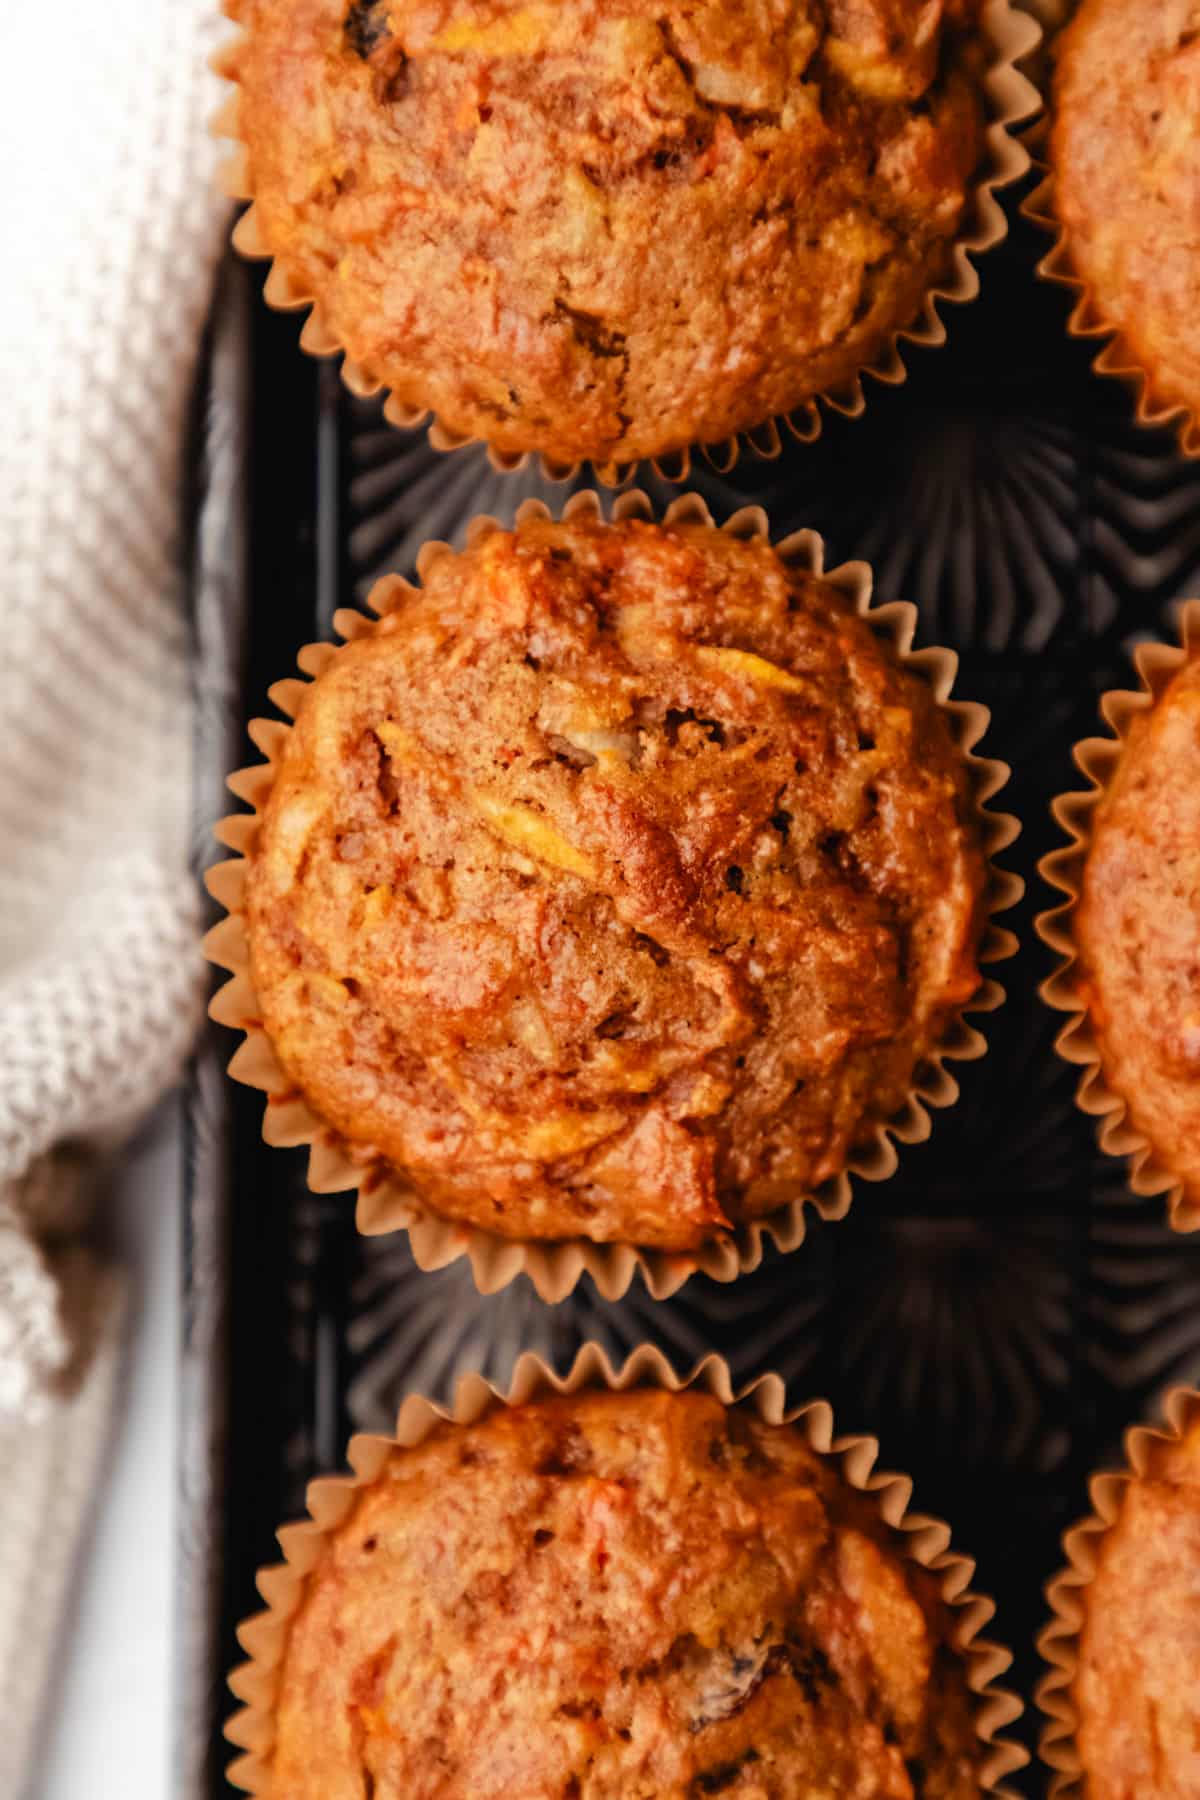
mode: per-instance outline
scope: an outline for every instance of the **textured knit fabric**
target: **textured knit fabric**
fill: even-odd
[[[214,0],[56,0],[55,6],[0,6],[0,158],[6,174],[0,197],[0,623],[0,1413],[21,1419],[4,1431],[5,1481],[0,1492],[0,1706],[7,1752],[23,1742],[39,1662],[38,1617],[57,1595],[75,1535],[87,1445],[100,1436],[108,1383],[78,1366],[94,1305],[112,1288],[99,1266],[65,1247],[80,1224],[87,1179],[78,1155],[51,1155],[56,1146],[111,1140],[130,1126],[177,1071],[198,1017],[201,984],[195,896],[187,869],[190,746],[180,548],[183,449],[192,381],[226,211],[211,180],[218,152],[206,133],[220,90],[206,60],[227,30]],[[52,1447],[62,1434],[81,1448],[70,1473]],[[38,1420],[35,1455],[7,1453]],[[4,1761],[0,1792],[16,1793],[14,1765]]]
[[[103,1268],[83,1250],[66,1252],[55,1268],[81,1338],[77,1378],[35,1422],[0,1424],[0,1454],[4,1455],[5,1481],[0,1507],[0,1700],[5,1722],[0,1735],[0,1793],[8,1800],[37,1800],[39,1785],[31,1760],[41,1716],[53,1711],[52,1670],[55,1644],[68,1595],[77,1540],[104,1453],[117,1378],[124,1323],[123,1285],[117,1273]]]
[[[189,743],[178,537],[183,429],[223,212],[210,184],[214,154],[204,130],[217,86],[204,61],[217,39],[205,0],[57,0],[49,27],[40,7],[6,8],[0,30],[0,62],[9,75],[0,123],[0,153],[10,176],[0,197],[0,235],[8,247],[0,293],[0,388],[5,402],[0,442],[0,538],[4,647],[0,676],[0,1181],[15,1177],[62,1136],[118,1126],[141,1110],[179,1058],[193,1024],[198,982],[195,900],[186,866]]]

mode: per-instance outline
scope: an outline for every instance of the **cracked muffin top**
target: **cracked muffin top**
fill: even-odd
[[[1074,1695],[1079,1720],[1077,1740],[1090,1800],[1190,1800],[1200,1789],[1200,1698],[1194,1677],[1200,1655],[1200,1427],[1195,1427],[1179,1442],[1159,1446],[1147,1474],[1128,1483],[1116,1522],[1099,1542],[1096,1575],[1087,1587],[1072,1591],[1084,1614]]]
[[[1089,1008],[1108,1085],[1125,1100],[1133,1123],[1154,1147],[1159,1163],[1182,1180],[1187,1197],[1200,1203],[1200,653],[1184,663],[1152,709],[1134,718],[1112,780],[1096,811],[1074,932],[1080,956],[1078,990]]]
[[[850,1148],[897,1108],[950,1013],[974,992],[984,873],[964,762],[931,695],[828,582],[787,567],[770,547],[702,526],[576,521],[533,520],[440,559],[372,634],[343,647],[301,700],[252,851],[246,903],[253,980],[277,1058],[316,1110],[353,1148],[398,1167],[436,1211],[518,1239],[578,1237],[686,1249],[803,1194],[844,1167]]]
[[[1085,0],[1059,43],[1051,146],[1056,209],[1077,275],[1093,293],[1099,318],[1122,333],[1161,402],[1200,410],[1200,324],[1194,299],[1200,283],[1200,148],[1196,131],[1200,110],[1200,5],[1191,0]]]
[[[814,1800],[965,1800],[979,1794],[979,1749],[961,1654],[951,1647],[948,1614],[929,1575],[909,1559],[870,1505],[790,1427],[771,1427],[704,1394],[644,1392],[582,1395],[498,1410],[473,1427],[441,1426],[419,1447],[396,1450],[327,1544],[308,1581],[281,1666],[271,1789],[280,1800],[651,1800]]]
[[[232,0],[247,33],[235,70],[242,92],[240,121],[263,239],[355,361],[411,407],[432,409],[454,433],[484,438],[501,451],[614,463],[724,438],[844,384],[914,317],[928,289],[944,276],[983,146],[976,0],[323,0]]]

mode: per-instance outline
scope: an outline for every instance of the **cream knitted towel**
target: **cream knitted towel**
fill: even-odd
[[[0,1526],[0,1794],[16,1794],[39,1666],[74,1539],[109,1383],[77,1367],[81,1339],[95,1334],[96,1303],[112,1295],[107,1276],[63,1245],[78,1226],[83,1167],[53,1147],[111,1138],[130,1126],[177,1070],[198,1016],[197,904],[187,872],[189,732],[178,534],[184,425],[224,213],[212,183],[215,154],[205,128],[220,95],[205,62],[225,30],[214,0],[57,0],[53,6],[0,6],[0,167],[0,396],[0,1284]]]

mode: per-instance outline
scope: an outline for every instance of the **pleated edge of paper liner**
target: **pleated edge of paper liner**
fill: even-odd
[[[1082,739],[1072,750],[1075,764],[1091,787],[1061,795],[1051,805],[1052,818],[1069,841],[1041,858],[1037,869],[1043,881],[1066,897],[1036,917],[1036,934],[1061,960],[1040,988],[1042,999],[1054,1010],[1068,1015],[1054,1045],[1060,1057],[1081,1070],[1075,1098],[1080,1109],[1096,1119],[1099,1147],[1109,1156],[1130,1158],[1129,1187],[1142,1198],[1166,1192],[1169,1222],[1176,1231],[1200,1229],[1200,1205],[1186,1201],[1182,1180],[1161,1163],[1147,1137],[1129,1120],[1126,1102],[1109,1085],[1103,1069],[1101,1052],[1086,1002],[1077,991],[1074,922],[1091,842],[1094,817],[1118,765],[1132,722],[1155,705],[1173,676],[1191,655],[1200,654],[1200,600],[1190,600],[1179,611],[1179,642],[1143,642],[1134,653],[1134,667],[1141,683],[1140,691],[1110,690],[1100,698],[1100,712],[1112,735]]]
[[[1091,1513],[1062,1535],[1066,1566],[1047,1583],[1045,1594],[1052,1617],[1039,1635],[1038,1650],[1050,1668],[1037,1685],[1035,1700],[1045,1719],[1039,1742],[1040,1759],[1052,1770],[1048,1800],[1059,1800],[1086,1794],[1086,1774],[1080,1759],[1077,1737],[1079,1721],[1073,1690],[1080,1659],[1081,1635],[1087,1611],[1085,1592],[1096,1574],[1102,1540],[1117,1520],[1130,1483],[1153,1475],[1155,1462],[1163,1450],[1173,1448],[1200,1419],[1200,1391],[1181,1386],[1169,1392],[1163,1403],[1163,1425],[1136,1425],[1127,1432],[1124,1445],[1126,1466],[1122,1471],[1095,1473],[1088,1482]]]
[[[290,1622],[303,1601],[305,1577],[320,1559],[324,1540],[346,1521],[361,1490],[377,1479],[394,1448],[420,1444],[439,1423],[472,1424],[501,1406],[518,1406],[546,1396],[648,1388],[677,1393],[696,1387],[728,1406],[751,1406],[766,1424],[800,1426],[813,1452],[837,1464],[846,1484],[876,1501],[882,1521],[908,1541],[896,1547],[939,1579],[940,1594],[952,1621],[951,1645],[967,1665],[967,1684],[975,1699],[975,1730],[987,1752],[979,1773],[983,1791],[1014,1800],[1004,1778],[1029,1761],[1023,1748],[1002,1734],[1025,1710],[1017,1695],[995,1685],[1013,1660],[1005,1648],[979,1636],[996,1612],[992,1600],[971,1591],[974,1560],[950,1549],[950,1527],[934,1517],[909,1511],[913,1485],[907,1476],[877,1470],[878,1441],[868,1436],[835,1437],[832,1407],[821,1399],[788,1409],[785,1382],[770,1372],[735,1392],[727,1363],[709,1353],[682,1379],[656,1347],[642,1343],[617,1370],[595,1341],[582,1346],[564,1377],[530,1351],[518,1357],[506,1391],[473,1372],[460,1378],[449,1410],[413,1394],[401,1404],[394,1436],[356,1435],[347,1449],[351,1476],[316,1478],[307,1489],[308,1520],[282,1528],[276,1535],[286,1561],[258,1571],[257,1587],[268,1608],[242,1623],[237,1638],[249,1660],[234,1671],[228,1685],[244,1706],[226,1724],[225,1737],[243,1753],[228,1769],[229,1782],[254,1795],[269,1793],[276,1699]]]
[[[254,810],[224,818],[215,827],[217,838],[239,854],[207,872],[208,890],[228,913],[203,940],[206,956],[233,976],[210,1003],[211,1017],[246,1034],[229,1065],[230,1076],[267,1094],[262,1135],[273,1146],[309,1146],[308,1187],[318,1193],[358,1190],[357,1225],[365,1236],[406,1229],[419,1268],[436,1270],[465,1255],[480,1293],[495,1292],[526,1272],[543,1301],[562,1301],[587,1272],[604,1298],[619,1299],[639,1269],[652,1298],[669,1298],[697,1271],[725,1283],[760,1266],[766,1237],[785,1253],[801,1245],[806,1232],[806,1205],[830,1222],[845,1217],[852,1201],[851,1173],[873,1182],[890,1178],[899,1162],[892,1138],[907,1145],[924,1142],[932,1132],[929,1108],[948,1108],[960,1091],[945,1062],[979,1059],[987,1049],[983,1034],[965,1022],[964,1013],[993,1011],[1005,997],[999,984],[988,979],[947,1022],[941,1044],[917,1072],[911,1091],[894,1117],[878,1125],[872,1138],[848,1160],[847,1171],[762,1218],[744,1222],[694,1251],[669,1251],[583,1238],[549,1241],[508,1238],[433,1214],[382,1159],[354,1160],[334,1130],[322,1122],[283,1074],[264,1031],[251,979],[242,908],[249,855],[291,723],[258,719],[250,724],[250,737],[268,760],[230,776],[229,787]],[[820,577],[841,591],[900,662],[930,688],[964,760],[987,874],[979,962],[992,963],[1013,956],[1018,941],[993,918],[1017,903],[1025,888],[1019,875],[996,867],[993,859],[1020,835],[1017,819],[986,807],[1010,777],[1009,765],[971,753],[990,723],[990,711],[979,703],[950,700],[958,659],[946,649],[910,650],[918,612],[908,601],[871,607],[871,570],[859,561],[825,572],[822,540],[815,532],[801,530],[774,546],[784,563]],[[700,495],[686,494],[666,508],[663,523],[713,525],[712,515]],[[762,508],[746,507],[721,527],[736,537],[770,542],[769,525]],[[414,590],[401,577],[384,577],[366,602],[385,617]],[[645,494],[632,489],[614,499],[612,521],[656,518]],[[375,631],[377,622],[352,608],[336,614],[334,627],[347,642]],[[560,518],[604,520],[600,499],[592,490],[569,497]],[[290,678],[269,689],[271,701],[291,719],[308,683]],[[297,659],[304,674],[315,678],[338,653],[337,645],[308,645]],[[452,548],[430,541],[417,558],[419,579]],[[466,529],[469,546],[503,526],[482,514]],[[529,499],[519,508],[516,521],[554,516],[541,500]]]
[[[1075,269],[1069,239],[1057,209],[1057,186],[1052,162],[1053,88],[1058,40],[1071,25],[1079,0],[1026,0],[1037,7],[1044,40],[1037,73],[1042,92],[1040,114],[1021,135],[1040,182],[1021,204],[1021,214],[1054,240],[1051,249],[1037,262],[1037,277],[1074,295],[1075,302],[1067,322],[1067,335],[1082,341],[1103,341],[1091,367],[1096,375],[1121,381],[1133,394],[1135,423],[1149,429],[1175,427],[1180,455],[1190,459],[1200,458],[1200,419],[1187,404],[1167,401],[1157,394],[1153,375],[1139,359],[1120,328],[1107,322],[1091,288]]]
[[[908,379],[901,344],[935,348],[946,342],[946,326],[938,308],[943,304],[966,304],[978,296],[980,280],[974,259],[995,248],[1008,234],[1008,220],[996,193],[1020,180],[1030,167],[1029,152],[1018,132],[1040,109],[1039,90],[1020,66],[1036,54],[1043,36],[1038,20],[1009,0],[985,0],[982,29],[993,56],[981,80],[989,115],[985,131],[985,167],[973,185],[964,226],[954,240],[951,271],[927,291],[915,319],[892,336],[882,353],[835,390],[819,394],[790,413],[776,416],[716,444],[691,446],[656,457],[624,463],[556,459],[544,453],[507,453],[487,446],[488,461],[501,473],[524,470],[536,456],[545,480],[572,481],[589,462],[600,484],[619,488],[643,465],[671,484],[687,481],[695,448],[718,474],[729,475],[744,448],[764,462],[778,458],[788,437],[809,445],[822,434],[823,408],[856,419],[866,408],[864,377],[894,388]],[[254,183],[248,152],[240,137],[239,59],[248,34],[243,27],[211,58],[211,66],[234,90],[212,120],[212,134],[234,146],[218,177],[228,197],[250,203],[235,225],[232,240],[243,257],[270,263],[263,294],[274,310],[307,312],[300,336],[301,348],[318,358],[340,354],[344,349],[315,298],[268,247],[256,213]],[[390,393],[384,407],[386,419],[399,429],[427,428],[428,441],[437,452],[452,452],[484,441],[451,430],[432,411],[407,406]],[[370,399],[384,391],[382,382],[347,355],[341,370],[346,386],[357,398]],[[241,0],[221,0],[224,14],[240,27]]]

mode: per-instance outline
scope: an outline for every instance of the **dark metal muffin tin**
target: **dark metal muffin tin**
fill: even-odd
[[[982,299],[950,316],[947,348],[912,354],[905,386],[872,389],[863,419],[828,418],[820,442],[717,476],[699,460],[692,481],[721,517],[750,499],[766,506],[776,533],[811,525],[826,535],[831,557],[871,560],[879,596],[917,602],[920,642],[954,645],[963,659],[957,691],[994,711],[984,750],[1014,767],[1000,804],[1022,819],[1023,835],[1001,860],[1027,878],[1026,901],[1003,919],[1020,933],[1020,956],[995,970],[1009,998],[983,1025],[989,1056],[957,1068],[963,1097],[884,1186],[859,1185],[852,1213],[730,1287],[695,1278],[673,1301],[652,1303],[638,1284],[621,1303],[602,1302],[586,1282],[559,1308],[542,1304],[524,1279],[491,1299],[478,1296],[465,1261],[433,1276],[416,1271],[403,1239],[359,1239],[350,1198],[309,1194],[301,1155],[261,1144],[261,1097],[224,1080],[233,1034],[210,1027],[190,1073],[181,1536],[180,1796],[224,1795],[225,1672],[238,1659],[233,1627],[255,1604],[254,1569],[273,1557],[275,1525],[301,1511],[308,1478],[339,1467],[352,1430],[388,1427],[406,1389],[445,1399],[458,1373],[475,1367],[502,1381],[522,1347],[565,1365],[580,1341],[596,1336],[616,1355],[649,1338],[681,1369],[715,1347],[741,1379],[773,1367],[796,1399],[827,1395],[842,1429],[877,1433],[886,1463],[913,1474],[916,1505],[946,1516],[999,1607],[994,1633],[1017,1654],[1012,1683],[1031,1701],[1044,1581],[1059,1563],[1058,1533],[1085,1508],[1085,1479],[1169,1383],[1200,1377],[1200,1242],[1168,1231],[1161,1199],[1136,1200],[1073,1103],[1074,1074],[1052,1051],[1058,1021],[1036,996],[1051,961],[1032,925],[1051,897],[1036,875],[1037,858],[1057,841],[1048,802],[1077,781],[1069,750],[1097,727],[1097,695],[1130,680],[1129,646],[1171,629],[1171,600],[1200,588],[1200,465],[1181,461],[1170,438],[1135,428],[1126,392],[1089,374],[1090,348],[1065,336],[1068,300],[1033,277],[1044,242],[1023,224],[982,266]],[[496,475],[480,449],[443,457],[345,392],[334,369],[299,357],[296,322],[267,312],[252,271],[225,267],[196,418],[192,597],[197,705],[196,864],[213,860],[210,823],[228,808],[223,776],[252,757],[243,729],[306,640],[329,636],[335,608],[360,601],[378,572],[410,570],[424,538],[455,537],[479,510],[508,520],[525,495],[563,496],[536,473]],[[1013,1784],[1032,1796],[1045,1787],[1036,1765]]]

